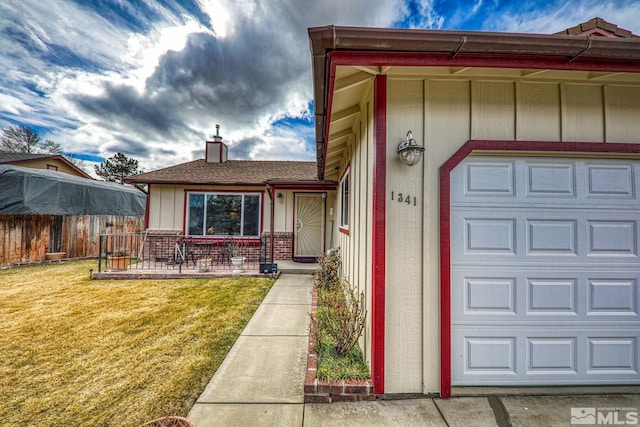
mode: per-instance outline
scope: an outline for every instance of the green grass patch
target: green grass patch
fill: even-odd
[[[317,378],[326,381],[349,379],[370,379],[368,367],[364,362],[362,351],[358,345],[354,346],[345,356],[339,356],[336,351],[334,346],[326,343],[321,343],[318,350],[318,355]]]
[[[89,280],[89,268],[95,268],[95,260],[0,270],[0,362],[0,425],[47,425],[136,426],[152,419],[171,414],[185,416],[220,364],[273,284],[273,279],[249,278],[159,280]]]

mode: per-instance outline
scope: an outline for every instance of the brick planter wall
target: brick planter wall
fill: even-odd
[[[275,232],[274,235],[274,261],[281,260],[291,260],[293,251],[293,232]],[[270,240],[271,239],[270,232],[264,232],[262,236],[267,236],[267,252],[269,252],[271,243]]]
[[[304,403],[330,403],[337,402],[370,401],[375,400],[375,396],[373,393],[373,384],[370,379],[362,380],[344,380],[327,382],[317,378],[317,355],[313,348],[312,339],[310,335],[309,340],[307,367],[304,388]],[[312,301],[312,313],[315,314],[317,307],[317,293],[314,285]]]

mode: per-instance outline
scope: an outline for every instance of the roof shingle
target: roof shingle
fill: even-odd
[[[223,184],[256,184],[261,185],[270,180],[314,181],[318,182],[316,171],[316,162],[294,161],[263,161],[231,160],[221,163],[207,163],[203,158],[193,161],[129,177],[126,182],[137,183],[148,183]]]
[[[0,152],[0,163],[6,163],[22,161],[31,160],[44,159],[55,158],[59,158],[60,156],[56,154],[44,153],[27,153],[5,152]]]

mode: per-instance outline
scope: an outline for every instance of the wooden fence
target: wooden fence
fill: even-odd
[[[116,234],[140,232],[144,229],[144,216],[84,215],[63,216],[49,215],[16,215],[0,214],[0,266],[8,266],[41,262],[47,259],[46,254],[64,252],[63,258],[82,258],[99,257],[99,243],[101,234]]]

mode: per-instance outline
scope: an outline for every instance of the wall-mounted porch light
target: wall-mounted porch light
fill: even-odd
[[[413,137],[411,129],[407,133],[406,139],[401,142],[398,146],[398,154],[401,161],[408,166],[412,166],[418,163],[422,157],[424,151],[424,147],[419,145]]]

